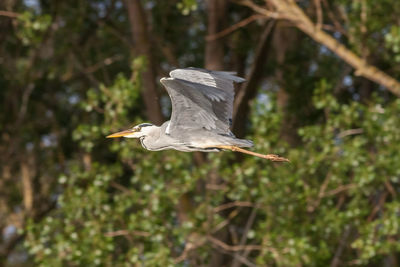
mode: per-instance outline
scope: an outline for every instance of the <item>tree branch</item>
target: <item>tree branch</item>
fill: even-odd
[[[240,28],[245,26],[250,23],[258,19],[263,18],[265,17],[262,15],[255,14],[227,28],[217,33],[211,35],[207,35],[205,39],[207,40],[205,41],[212,41],[225,36]]]
[[[251,202],[245,201],[234,201],[232,202],[226,203],[214,208],[213,211],[213,212],[217,213],[224,210],[235,207],[253,207],[256,205]]]
[[[296,27],[320,44],[325,46],[339,57],[350,65],[356,70],[355,74],[361,76],[377,83],[385,87],[396,96],[400,96],[400,82],[377,68],[371,65],[340,43],[334,38],[317,27],[303,11],[294,1],[284,0],[265,0],[274,7],[279,15],[277,16],[271,16],[271,11],[255,4],[249,0],[245,0],[238,3],[249,7],[259,14],[262,14],[269,18],[285,19],[291,22]]]
[[[0,16],[3,16],[11,18],[17,18],[20,14],[14,12],[8,11],[0,10]]]
[[[238,252],[236,251],[258,250],[258,251],[263,249],[264,248],[260,245],[241,245],[233,246],[229,245],[210,235],[208,235],[207,238],[210,242],[216,246],[221,248],[225,250],[225,251]]]

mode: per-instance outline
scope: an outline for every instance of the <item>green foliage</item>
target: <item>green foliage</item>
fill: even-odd
[[[183,15],[189,15],[191,11],[196,11],[198,7],[198,3],[194,0],[182,0],[182,1],[177,3],[177,7]]]
[[[44,33],[49,27],[51,23],[51,16],[47,14],[41,15],[34,15],[31,11],[26,11],[19,16],[18,17],[18,29],[16,34],[20,39],[25,46],[36,45],[42,41]]]
[[[255,141],[254,152],[279,154],[290,159],[291,163],[281,164],[231,152],[208,153],[203,163],[195,154],[172,151],[149,152],[143,149],[137,140],[127,139],[109,140],[106,135],[144,121],[146,116],[142,95],[144,71],[151,67],[148,57],[135,57],[136,47],[131,41],[131,27],[124,1],[88,1],[34,1],[38,6],[27,7],[25,1],[15,1],[16,18],[0,18],[0,28],[4,34],[0,38],[0,130],[0,202],[2,241],[7,242],[6,234],[15,228],[16,237],[25,241],[8,260],[4,258],[3,242],[0,246],[0,264],[14,265],[15,257],[28,265],[32,262],[39,266],[198,266],[211,265],[216,254],[228,259],[226,266],[242,251],[237,246],[253,246],[251,252],[242,254],[257,266],[329,266],[339,253],[339,266],[382,266],[400,255],[399,200],[400,166],[400,101],[378,85],[357,76],[334,54],[304,35],[283,27],[276,27],[274,36],[282,35],[283,45],[273,38],[264,70],[257,71],[261,79],[254,98],[249,103],[251,111],[246,121],[246,138]],[[400,25],[396,16],[400,11],[400,0],[326,1],[338,21],[333,22],[323,3],[324,29],[363,58],[394,77],[400,77]],[[204,59],[207,12],[204,4],[193,0],[143,1],[146,11],[157,75],[162,76],[174,67],[203,66]],[[258,19],[217,40],[223,42],[227,69],[250,73],[264,26]],[[252,15],[248,9],[230,2],[224,29]],[[30,210],[26,191],[26,166],[29,167],[33,206]],[[296,1],[312,17],[315,12],[312,1]],[[164,113],[169,114],[168,95],[159,89]],[[342,24],[345,35],[335,28],[337,23]],[[274,54],[284,55],[283,62],[278,61]],[[286,36],[293,44],[286,43]]]
[[[385,35],[385,39],[387,47],[390,48],[394,55],[394,58],[396,62],[400,62],[400,27],[396,26],[392,26],[389,33]]]
[[[88,171],[80,168],[78,164],[73,166],[71,173],[62,175],[59,180],[64,189],[59,198],[59,208],[43,222],[29,225],[27,244],[36,261],[44,266],[57,265],[61,263],[111,265],[139,263],[152,266],[174,266],[174,259],[182,252],[186,240],[195,234],[200,237],[209,232],[217,232],[225,217],[208,210],[222,204],[225,200],[249,202],[256,206],[257,220],[252,230],[247,233],[247,240],[263,246],[255,261],[260,265],[297,266],[319,266],[328,264],[343,238],[343,233],[349,229],[359,229],[358,237],[352,237],[352,248],[359,250],[360,256],[354,263],[362,265],[376,261],[379,257],[400,249],[393,238],[399,234],[398,215],[399,202],[394,199],[385,205],[385,213],[377,220],[371,220],[371,198],[380,198],[384,195],[385,183],[398,183],[400,164],[399,150],[400,138],[397,128],[399,124],[400,100],[384,106],[378,98],[374,102],[380,104],[366,105],[355,102],[348,104],[339,104],[332,95],[329,84],[322,79],[315,90],[314,103],[317,109],[325,110],[326,120],[324,124],[308,126],[298,129],[303,145],[292,149],[280,141],[277,133],[283,117],[277,112],[273,95],[268,95],[268,105],[255,103],[257,116],[252,116],[253,131],[251,135],[257,143],[257,149],[287,155],[291,161],[289,165],[272,164],[258,158],[247,157],[239,164],[230,165],[231,153],[211,154],[209,164],[193,168],[189,154],[172,151],[156,152],[146,152],[133,140],[110,141],[100,138],[90,138],[99,146],[107,145],[110,153],[116,153],[117,158],[126,164],[136,164],[133,172],[126,172],[119,163],[94,162]],[[203,195],[196,192],[198,185],[211,172],[216,172],[224,188]],[[179,216],[176,206],[181,196],[190,192],[194,193],[192,207],[184,224],[178,224]],[[115,118],[112,111],[117,109],[110,109],[104,115],[102,124],[96,125],[101,129],[108,129],[107,116]],[[203,245],[199,256],[205,263],[213,246]],[[85,104],[90,103],[94,111],[103,105],[89,94]],[[234,216],[231,224],[239,226],[244,218]],[[134,101],[128,96],[121,105],[126,108]],[[121,95],[126,88],[114,85],[112,90],[120,90]],[[239,213],[244,215],[249,211],[241,208]],[[352,134],[349,129],[363,129]],[[120,236],[110,237],[120,231],[124,230]]]

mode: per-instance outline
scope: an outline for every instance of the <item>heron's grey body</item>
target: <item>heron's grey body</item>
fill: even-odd
[[[169,149],[173,149],[185,152],[197,151],[208,152],[218,151],[221,150],[215,147],[225,145],[232,145],[240,147],[250,147],[254,144],[250,141],[236,138],[233,134],[227,135],[229,134],[216,133],[210,130],[205,129],[187,130],[182,132],[178,135],[174,134],[165,134],[167,128],[171,121],[168,121],[159,127],[153,125],[145,128],[150,128],[145,135],[139,138],[142,145],[146,150],[156,151]]]
[[[130,138],[139,138],[143,147],[149,150],[155,151],[169,149],[173,149],[186,152],[195,151],[211,152],[220,150],[217,146],[224,146],[251,147],[253,144],[251,140],[237,139],[230,130],[232,122],[232,117],[234,94],[234,82],[242,82],[246,80],[237,76],[232,72],[215,71],[193,68],[186,68],[184,69],[177,69],[170,72],[170,77],[160,79],[160,81],[165,87],[171,99],[172,105],[171,119],[158,127],[147,123],[138,125],[129,130],[109,136],[114,137],[122,136]]]

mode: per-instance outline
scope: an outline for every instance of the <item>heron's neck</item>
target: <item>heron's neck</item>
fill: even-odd
[[[146,127],[146,135],[140,137],[139,139],[143,147],[148,150],[160,150],[159,147],[158,140],[159,142],[161,131],[161,127],[159,127],[154,125],[152,126]]]

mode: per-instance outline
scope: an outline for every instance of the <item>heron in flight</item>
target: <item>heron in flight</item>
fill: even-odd
[[[169,149],[173,149],[186,152],[196,151],[207,152],[215,152],[223,150],[232,150],[275,161],[289,161],[285,158],[271,154],[265,155],[242,149],[254,146],[252,141],[237,138],[230,130],[232,123],[232,117],[234,94],[234,83],[245,82],[243,78],[236,76],[234,72],[216,71],[212,71],[196,68],[186,68],[184,69],[175,69],[169,73],[170,77],[162,78],[160,81],[166,89],[171,99],[172,105],[171,119],[160,126],[156,126],[149,123],[142,123],[130,129],[112,134],[107,136],[107,138],[123,137],[128,138],[138,138],[145,149],[152,151],[157,151]]]

